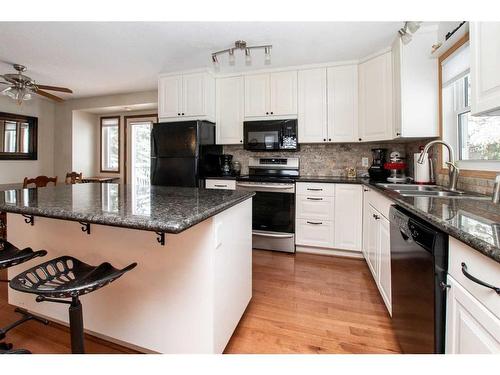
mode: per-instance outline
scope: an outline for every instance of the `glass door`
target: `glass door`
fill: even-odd
[[[156,115],[142,115],[140,116],[129,116],[125,118],[127,134],[127,138],[126,179],[126,183],[136,186],[150,186],[151,156],[151,132],[152,126],[157,120]]]

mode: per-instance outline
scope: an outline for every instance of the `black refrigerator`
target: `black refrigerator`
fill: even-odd
[[[220,174],[220,156],[222,152],[222,146],[215,145],[215,124],[207,121],[184,121],[186,122],[163,123],[154,124],[152,130],[151,143],[151,185],[171,186],[202,187],[204,177],[216,176]]]

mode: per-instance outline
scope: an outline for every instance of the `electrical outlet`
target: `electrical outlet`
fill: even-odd
[[[362,157],[362,167],[367,167],[369,166],[368,161],[368,157]]]

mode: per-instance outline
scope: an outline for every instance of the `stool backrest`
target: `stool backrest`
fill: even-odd
[[[48,183],[52,182],[55,186],[57,183],[57,177],[39,176],[38,177],[29,179],[28,177],[25,177],[23,183],[23,188],[27,188],[29,184],[34,184],[37,188],[42,187],[46,187]]]
[[[67,184],[71,184],[82,183],[82,173],[72,172],[70,172],[66,174],[65,183]]]

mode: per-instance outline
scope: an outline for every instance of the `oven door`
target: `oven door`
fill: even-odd
[[[238,182],[237,189],[253,190],[257,193],[253,198],[252,220],[253,232],[253,248],[289,252],[295,252],[295,202],[294,185],[282,187],[271,185],[267,187],[253,187],[249,184]]]

